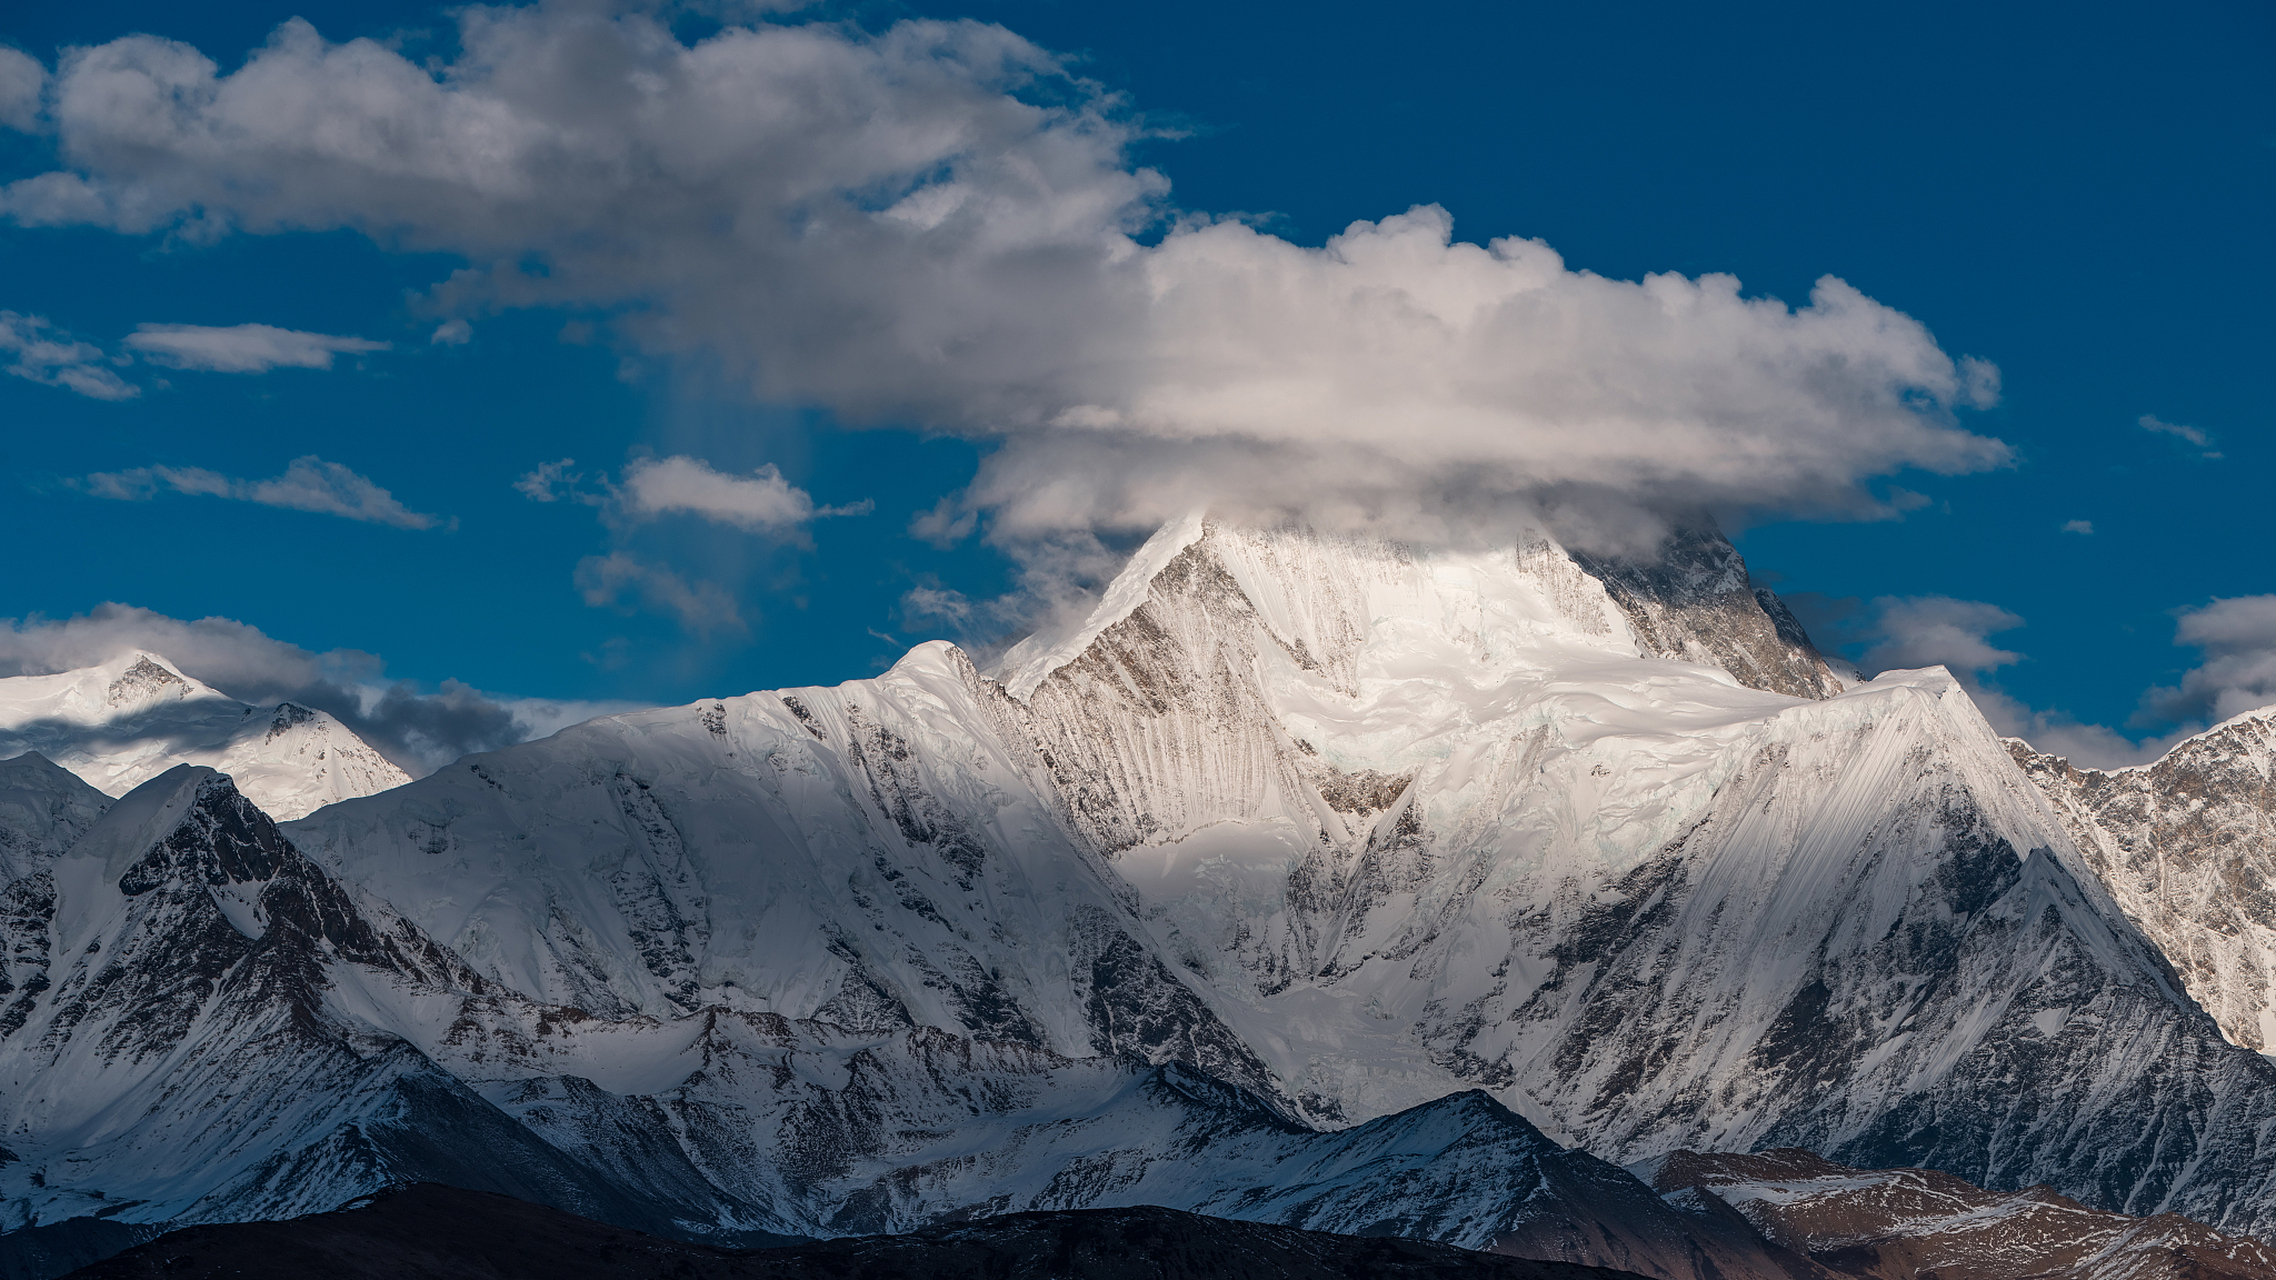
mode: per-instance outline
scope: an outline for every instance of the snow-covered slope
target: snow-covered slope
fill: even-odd
[[[2276,1053],[2276,707],[2243,714],[2177,745],[2154,764],[2115,770],[2082,769],[2016,741],[2009,744],[2018,761],[2052,800],[2088,864],[2107,883],[2121,908],[2170,958],[2191,992],[2236,1044]]]
[[[158,655],[132,651],[97,666],[52,675],[0,678],[0,758],[35,750],[111,796],[119,796],[179,763],[201,764],[230,774],[241,789],[267,812],[288,820],[342,799],[371,794],[407,782],[409,777],[329,714],[287,702],[264,708],[243,704],[187,676]]]
[[[214,772],[182,765],[121,799],[60,859],[6,889],[7,1010],[0,1020],[0,1120],[10,1137],[0,1172],[0,1218],[10,1230],[96,1216],[120,1224],[183,1224],[310,1213],[400,1181],[425,1179],[502,1192],[652,1231],[745,1243],[783,1233],[851,1234],[1013,1209],[1163,1204],[1265,1222],[1435,1237],[1472,1247],[1620,1263],[1659,1277],[1780,1277],[1759,1238],[1701,1230],[1621,1170],[1555,1144],[1483,1095],[1466,1093],[1341,1133],[1314,1132],[1260,1099],[1177,1063],[1154,1069],[1125,1054],[1077,1058],[925,1028],[876,1032],[709,1006],[681,1019],[597,1018],[581,1009],[538,1003],[486,981],[400,916],[334,882]]]
[[[0,885],[44,869],[54,859],[76,843],[111,804],[110,798],[37,753],[27,752],[9,759],[0,759]]]

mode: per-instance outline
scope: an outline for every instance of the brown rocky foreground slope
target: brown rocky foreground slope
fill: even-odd
[[[1727,1203],[1769,1239],[1842,1274],[1881,1280],[2250,1280],[2276,1277],[2276,1250],[2254,1239],[2224,1234],[2173,1213],[2140,1218],[2091,1209],[2040,1186],[2009,1192],[1988,1191],[1950,1175],[1919,1169],[1864,1170],[1843,1166],[1796,1148],[1750,1154],[1678,1152],[1639,1172],[1674,1203],[1697,1212],[1717,1212]]]

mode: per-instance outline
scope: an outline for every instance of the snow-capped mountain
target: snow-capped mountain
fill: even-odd
[[[0,759],[35,750],[115,798],[181,762],[209,766],[230,774],[248,797],[278,818],[295,818],[342,799],[372,794],[409,781],[409,777],[329,714],[288,702],[269,707],[248,706],[194,679],[157,655],[137,650],[92,667],[52,675],[0,678]]]
[[[1681,1213],[1599,1160],[1795,1145],[1858,1167],[1927,1166],[2001,1191],[2039,1182],[2105,1211],[2177,1212],[2236,1233],[2276,1233],[2276,1065],[2229,1042],[2095,873],[2059,811],[1941,670],[1854,681],[1830,668],[1719,536],[1692,535],[1651,568],[1585,561],[1541,534],[1461,553],[1192,518],[1150,539],[1082,625],[1025,642],[985,675],[949,644],[921,645],[880,678],[607,717],[276,827],[217,775],[181,768],[111,806],[27,774],[0,1046],[8,1220],[215,1221],[310,1210],[410,1177],[499,1190],[645,1229],[726,1240],[900,1229],[959,1215],[1143,1203],[1341,1231],[1389,1230],[1681,1277],[1799,1274],[1731,1220]]]
[[[499,984],[613,1017],[721,1006],[876,1030],[927,1024],[1073,1056],[1116,1051],[1195,1064],[1319,1124],[1351,1124],[1477,1085],[1558,1137],[1624,1161],[1688,1147],[1802,1145],[1863,1166],[1927,1164],[1996,1188],[2045,1181],[2088,1202],[2136,1213],[2173,1209],[2243,1230],[2276,1227],[2276,1169],[2259,1135],[2276,1110],[2276,1071],[2229,1046],[2086,868],[2061,819],[1950,679],[1935,671],[1842,685],[1742,575],[1627,573],[1618,592],[1542,535],[1490,552],[1445,554],[1292,530],[1241,530],[1190,519],[1151,539],[1084,626],[1015,648],[990,680],[947,645],[923,645],[882,678],[603,719],[314,816],[292,833],[320,863],[397,907]],[[1711,629],[1753,603],[1744,645]]]

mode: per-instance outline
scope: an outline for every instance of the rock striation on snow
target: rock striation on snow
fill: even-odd
[[[92,667],[51,675],[0,678],[0,759],[33,750],[110,796],[119,796],[179,763],[199,764],[228,773],[263,810],[282,819],[297,818],[338,800],[371,794],[409,781],[409,776],[325,712],[288,702],[257,708],[231,698],[186,675],[160,656],[137,650]]]
[[[2181,1214],[2234,1233],[2276,1236],[2276,1065],[2227,1041],[2049,799],[1943,671],[1839,677],[1719,536],[1686,534],[1658,567],[1585,562],[1540,532],[1465,552],[1192,518],[1151,539],[1082,626],[1017,647],[989,674],[948,644],[921,645],[880,678],[605,717],[277,827],[212,772],[168,772],[91,820],[59,799],[24,804],[28,872],[10,884],[0,1109],[17,1162],[0,1164],[0,1207],[11,1226],[82,1217],[155,1225],[304,1213],[409,1177],[494,1189],[638,1228],[716,1241],[901,1230],[969,1215],[1141,1204],[1342,1232],[1393,1232],[1670,1277],[1801,1275],[1738,1218],[1681,1212],[1609,1164],[1695,1149],[1802,1147],[1858,1167],[1924,1166],[2000,1191],[2043,1183],[2098,1210]]]

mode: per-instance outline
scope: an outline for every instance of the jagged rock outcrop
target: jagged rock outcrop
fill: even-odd
[[[1845,687],[1810,641],[1802,625],[1772,591],[1753,585],[1741,557],[1710,521],[1702,521],[1673,533],[1652,558],[1633,561],[1575,555],[1576,563],[1602,581],[1608,594],[1625,611],[1644,650],[1657,656],[1721,667],[1747,686],[1807,698],[1831,697]]]
[[[2083,769],[2014,740],[2009,745],[2018,762],[2050,798],[2086,862],[2107,885],[2123,911],[2159,946],[2195,997],[2235,1043],[2267,1053],[2276,1050],[2276,710],[2260,710],[2233,719],[2178,744],[2153,764],[2112,770]]]

